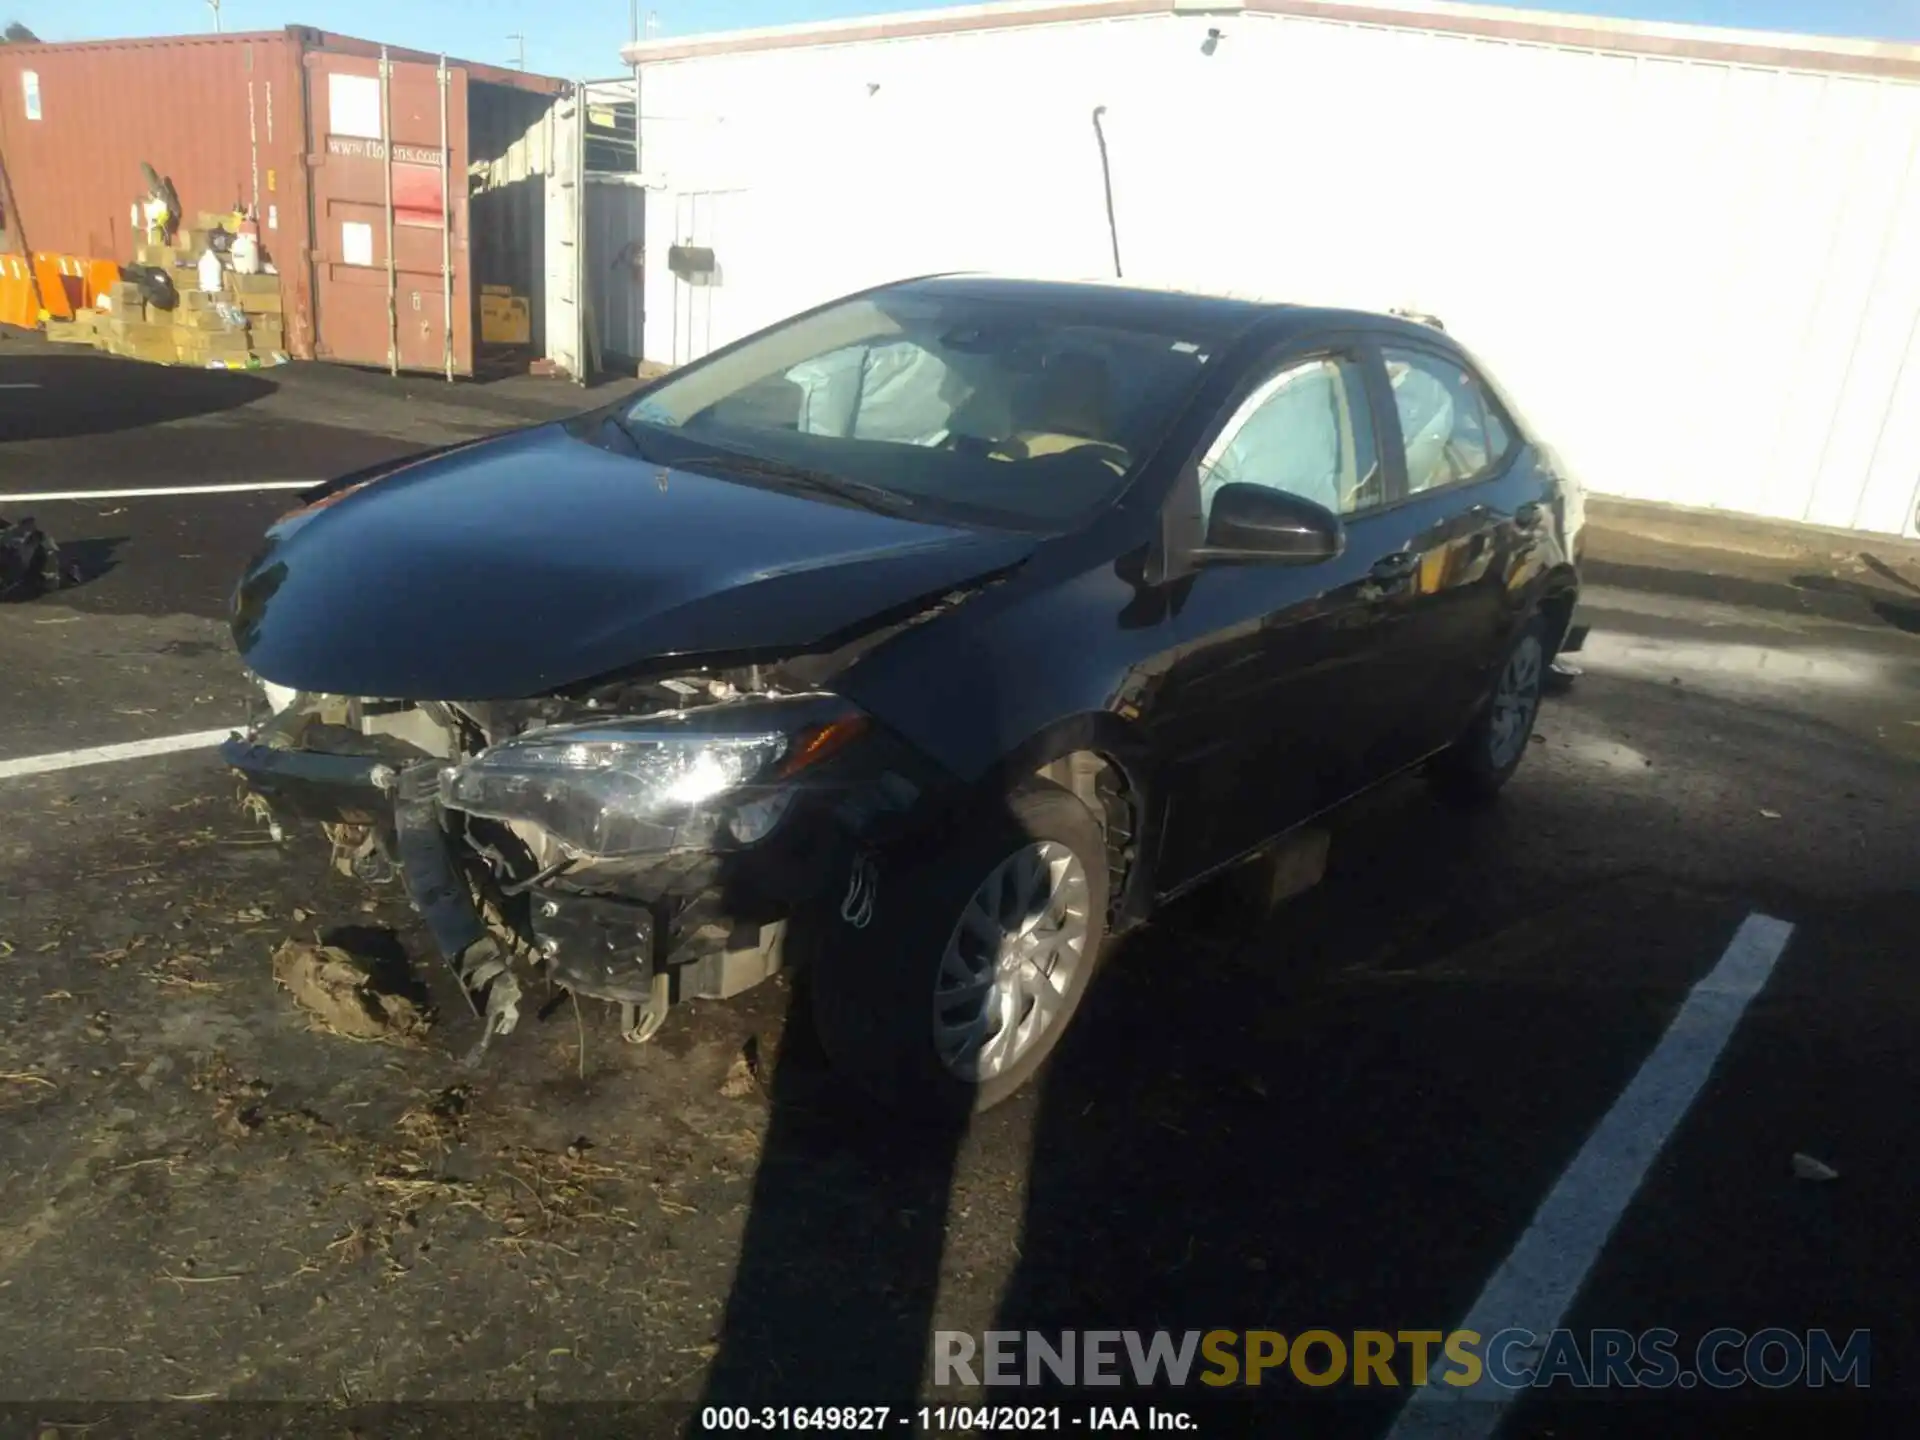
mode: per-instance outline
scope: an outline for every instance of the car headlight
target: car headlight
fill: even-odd
[[[800,772],[838,750],[866,728],[865,716],[829,696],[804,696],[546,728],[502,742],[441,773],[441,803],[470,814],[537,825],[573,851],[602,857],[744,847],[761,841],[781,823],[796,796]]]

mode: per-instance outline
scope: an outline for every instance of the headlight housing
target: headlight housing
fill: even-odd
[[[799,790],[798,774],[856,738],[867,724],[863,714],[832,696],[795,696],[538,729],[496,745],[441,774],[441,803],[470,814],[538,826],[571,851],[599,857],[736,849],[760,842],[781,823]]]

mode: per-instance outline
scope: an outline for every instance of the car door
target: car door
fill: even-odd
[[[1212,497],[1227,483],[1272,485],[1320,503],[1344,519],[1347,546],[1339,556],[1309,566],[1262,560],[1192,566],[1176,580],[1165,626],[1170,630],[1151,706],[1142,714],[1161,764],[1162,812],[1156,872],[1161,890],[1176,889],[1220,867],[1352,791],[1395,703],[1387,650],[1394,601],[1383,597],[1374,570],[1389,552],[1394,531],[1377,523],[1391,508],[1390,476],[1380,463],[1378,389],[1367,381],[1368,352],[1360,336],[1326,336],[1288,347],[1257,366],[1205,436],[1174,493],[1169,534],[1204,537]]]
[[[1388,461],[1401,472],[1404,497],[1394,511],[1394,548],[1407,572],[1398,604],[1401,622],[1396,645],[1407,699],[1373,764],[1388,771],[1450,743],[1472,716],[1509,626],[1509,580],[1533,541],[1533,528],[1542,517],[1513,472],[1517,435],[1469,364],[1448,346],[1384,337],[1378,353],[1391,404],[1386,424]]]

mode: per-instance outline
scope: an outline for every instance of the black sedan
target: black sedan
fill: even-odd
[[[1076,1011],[1110,935],[1382,779],[1416,766],[1463,801],[1491,797],[1525,756],[1545,672],[1569,638],[1578,586],[1563,530],[1568,484],[1481,366],[1439,329],[1399,318],[1122,287],[941,276],[882,287],[813,310],[718,351],[610,408],[335,481],[277,524],[235,594],[233,632],[271,713],[225,754],[278,816],[323,822],[341,863],[372,880],[400,876],[493,1035],[512,1029],[530,976],[620,1005],[628,1038],[646,1039],[680,997],[725,997],[804,960],[824,1047],[845,1073],[901,1108],[951,1112],[995,1104],[1036,1072]]]

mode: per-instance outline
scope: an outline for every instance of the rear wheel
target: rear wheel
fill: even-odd
[[[815,1019],[825,1049],[837,1068],[892,1108],[913,1114],[952,1117],[988,1108],[1011,1096],[1045,1063],[1083,998],[1103,944],[1108,889],[1104,837],[1090,810],[1069,791],[1038,780],[1020,789],[928,854],[881,868],[871,923],[864,929],[843,928],[819,959],[812,982]]]
[[[1538,615],[1515,638],[1500,666],[1493,693],[1456,743],[1435,761],[1431,775],[1436,788],[1448,798],[1468,803],[1483,802],[1495,796],[1518,767],[1529,745],[1542,696],[1547,666],[1546,625]]]

